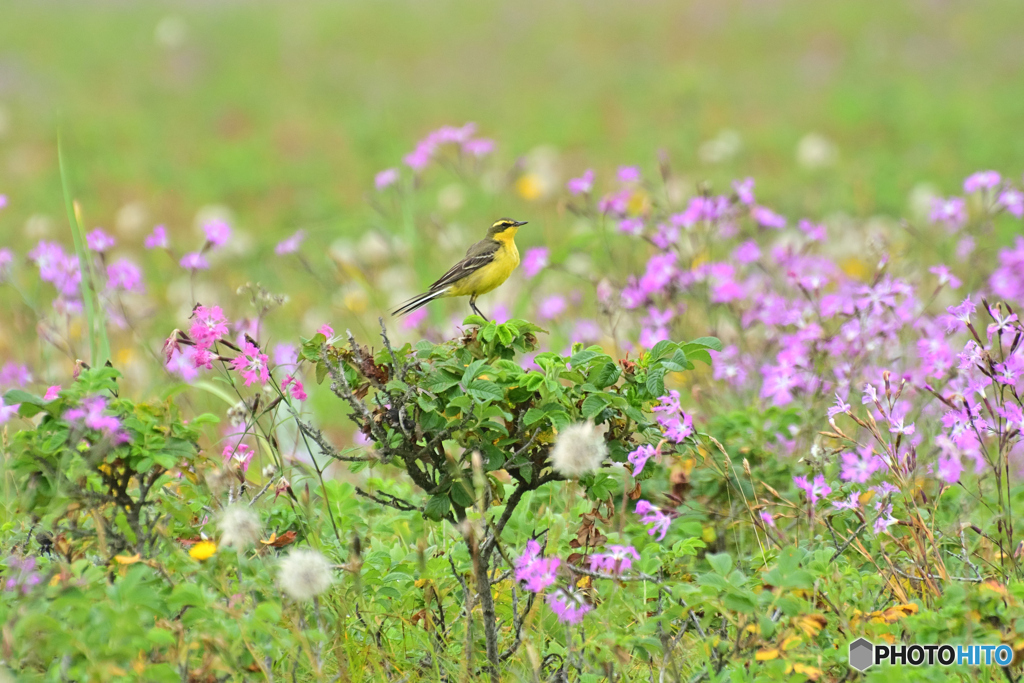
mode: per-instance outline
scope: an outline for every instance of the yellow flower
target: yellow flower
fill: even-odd
[[[217,544],[212,541],[201,541],[194,545],[189,552],[190,557],[197,560],[202,561],[210,558],[217,552]]]
[[[531,173],[521,176],[516,182],[516,189],[520,196],[529,201],[539,199],[543,193],[543,187],[539,177],[536,174]]]

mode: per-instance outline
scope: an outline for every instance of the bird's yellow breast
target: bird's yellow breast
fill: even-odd
[[[448,296],[477,296],[490,292],[505,282],[520,262],[520,256],[514,241],[515,229],[510,229],[496,235],[493,239],[501,244],[492,261],[457,283],[449,291]]]

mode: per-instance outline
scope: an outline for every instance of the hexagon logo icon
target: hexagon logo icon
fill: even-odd
[[[862,672],[873,665],[873,644],[869,641],[862,637],[852,641],[849,645],[849,662],[850,666]]]

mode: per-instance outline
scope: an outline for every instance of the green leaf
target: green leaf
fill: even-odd
[[[651,368],[648,373],[646,384],[647,391],[655,398],[665,395],[666,392],[664,382],[665,368]]]
[[[436,521],[440,521],[446,517],[450,510],[450,500],[446,494],[439,494],[431,496],[425,507],[424,514],[427,518]]]
[[[688,347],[692,345],[700,346],[717,351],[722,351],[723,347],[722,343],[718,338],[709,336],[707,337],[701,337],[690,342],[684,345]]]
[[[589,382],[599,389],[603,389],[615,383],[618,379],[620,375],[620,370],[617,364],[610,361],[592,371],[588,378]]]
[[[592,350],[586,349],[578,352],[572,355],[569,360],[569,364],[573,367],[575,367],[586,364],[598,356],[604,354]]]
[[[733,565],[733,559],[729,553],[709,554],[705,556],[716,573],[724,577],[731,572]]]
[[[478,400],[483,401],[489,400],[498,401],[504,399],[504,391],[495,383],[487,380],[479,379],[474,379],[466,388],[469,394]]]
[[[500,343],[507,347],[513,343],[515,337],[514,332],[510,329],[508,325],[499,325],[497,329],[497,333]]]
[[[610,403],[603,396],[596,394],[590,394],[584,401],[582,405],[581,413],[583,417],[589,419],[594,417],[607,407]]]
[[[496,334],[497,324],[493,320],[479,330],[479,337],[486,342],[491,342]]]
[[[523,422],[525,426],[530,426],[547,417],[547,413],[544,411],[537,408],[531,407],[526,413],[523,418]]]
[[[47,404],[41,398],[23,390],[19,389],[13,389],[3,394],[3,401],[4,405],[9,406],[16,404],[28,404],[38,406],[44,406]]]
[[[461,482],[454,482],[450,491],[451,501],[463,508],[470,508],[475,502],[471,492],[467,491],[467,487],[471,487],[471,484],[465,481]]]
[[[472,314],[463,319],[463,326],[467,326],[474,325],[479,327],[487,324],[487,321],[482,317],[476,314]]]
[[[651,358],[655,360],[659,359],[666,355],[671,349],[679,347],[676,343],[670,340],[663,340],[658,342],[650,352]]]
[[[454,377],[443,371],[439,371],[430,375],[422,381],[420,386],[427,391],[434,394],[442,393],[459,384],[460,378]]]

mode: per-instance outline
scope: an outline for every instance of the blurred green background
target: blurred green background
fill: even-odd
[[[944,192],[957,191],[961,177],[983,167],[1018,175],[1024,155],[1022,80],[1024,4],[1003,0],[822,3],[771,1],[520,2],[503,4],[445,0],[431,3],[388,1],[375,2],[87,2],[0,2],[0,191],[11,198],[0,228],[9,234],[38,212],[62,216],[54,139],[62,129],[89,224],[110,225],[122,205],[140,201],[149,223],[188,224],[201,204],[226,203],[248,230],[280,235],[300,227],[325,235],[360,231],[374,172],[399,163],[421,135],[441,125],[475,121],[509,164],[539,144],[551,145],[562,153],[567,177],[590,165],[604,171],[629,162],[654,171],[659,149],[695,180],[756,176],[760,195],[792,212],[901,213],[914,184],[926,180]],[[812,163],[798,164],[797,148],[803,138]]]

